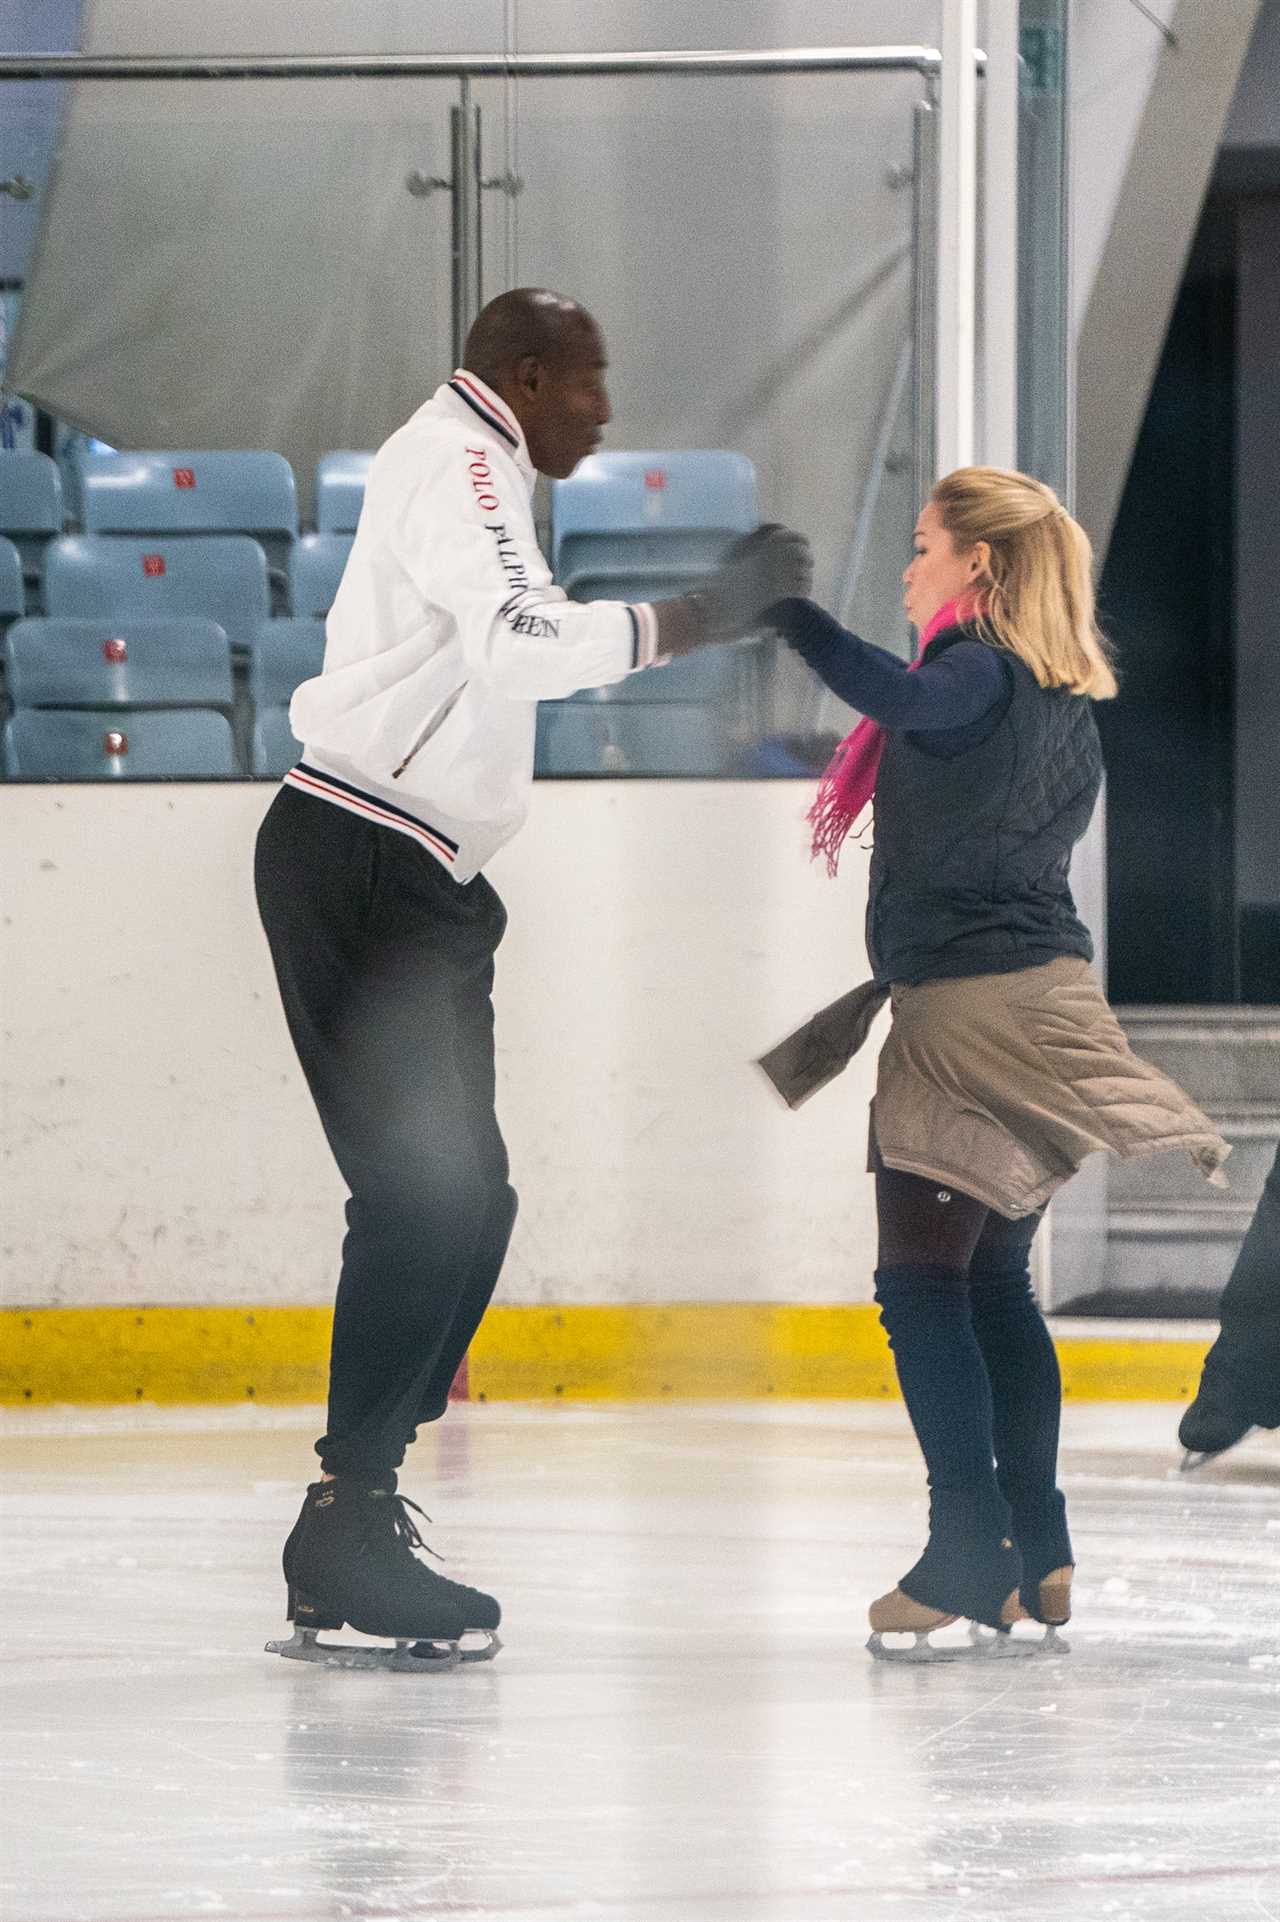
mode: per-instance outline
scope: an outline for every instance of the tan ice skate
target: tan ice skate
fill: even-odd
[[[877,1660],[920,1662],[951,1660],[972,1656],[976,1652],[996,1652],[996,1644],[1009,1644],[1008,1631],[1016,1621],[1030,1619],[1021,1605],[1016,1588],[1011,1592],[1001,1610],[1001,1630],[981,1634],[977,1624],[972,1625],[970,1642],[948,1647],[936,1647],[929,1639],[932,1633],[950,1626],[962,1618],[958,1613],[947,1613],[916,1602],[898,1586],[872,1603],[868,1618],[872,1633],[867,1647]],[[882,1638],[887,1635],[909,1635],[914,1639],[908,1648],[887,1646]],[[1015,1645],[1019,1654],[1031,1646],[1020,1642]],[[1009,1647],[1001,1647],[999,1653],[1013,1652]]]
[[[1069,1652],[1056,1634],[1056,1625],[1069,1619],[1070,1569],[1056,1569],[1041,1583],[1040,1600],[1044,1613],[1035,1618],[1023,1605],[1018,1588],[1011,1588],[999,1603],[1001,1588],[995,1585],[1001,1564],[998,1560],[987,1567],[984,1600],[982,1579],[975,1580],[975,1569],[958,1564],[950,1587],[960,1605],[950,1611],[918,1602],[899,1585],[870,1605],[868,1650],[877,1660],[922,1663],[979,1657],[998,1658]],[[939,1646],[930,1641],[933,1634],[967,1617],[970,1623],[968,1641]],[[1015,1624],[1035,1619],[1042,1621],[1047,1632],[1040,1639],[1028,1640],[1011,1633]],[[998,1550],[1007,1580],[1014,1545],[1006,1539]],[[911,1574],[938,1590],[936,1568],[929,1579],[922,1563]],[[886,1644],[885,1636],[912,1638],[908,1646]]]
[[[1071,1590],[1074,1565],[1064,1565],[1042,1578],[1038,1585],[1039,1608],[1035,1618],[1051,1628],[1063,1626],[1071,1619]]]

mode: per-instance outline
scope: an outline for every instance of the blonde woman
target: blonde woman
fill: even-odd
[[[1095,1149],[1129,1155],[1184,1146],[1210,1180],[1228,1151],[1210,1122],[1171,1081],[1133,1055],[1089,965],[1094,949],[1069,891],[1069,858],[1093,815],[1103,768],[1091,703],[1114,695],[1117,681],[1095,624],[1090,543],[1047,486],[1021,473],[973,466],[942,479],[919,516],[903,598],[921,648],[912,666],[849,633],[810,601],[790,601],[771,616],[824,683],[865,716],[826,771],[813,812],[815,848],[835,874],[841,847],[875,795],[867,942],[875,979],[811,1021],[762,1064],[793,1106],[843,1066],[888,998],[893,1025],[880,1057],[870,1136],[880,1236],[875,1292],[930,1483],[930,1537],[921,1558],[870,1611],[872,1653],[932,1659],[928,1633],[961,1617],[1001,1630],[1028,1616],[1054,1627],[1068,1619],[1074,1558],[1056,1472],[1061,1390],[1055,1350],[1029,1283],[1030,1245],[1048,1199]],[[880,1641],[891,1631],[915,1635],[905,1650]],[[997,1637],[1004,1652],[1027,1645]]]

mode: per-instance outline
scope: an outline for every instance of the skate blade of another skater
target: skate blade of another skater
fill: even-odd
[[[1259,1424],[1251,1424],[1231,1439],[1216,1447],[1201,1450],[1187,1449],[1180,1465],[1180,1473],[1192,1473],[1217,1460],[1239,1446],[1253,1435],[1261,1431]]]
[[[1262,1426],[1238,1405],[1239,1398],[1230,1393],[1220,1376],[1213,1373],[1211,1362],[1206,1364],[1197,1396],[1183,1414],[1179,1424],[1178,1439],[1185,1451],[1180,1467],[1183,1473],[1193,1472],[1239,1446]]]

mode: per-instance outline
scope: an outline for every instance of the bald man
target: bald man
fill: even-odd
[[[413,1648],[348,1651],[349,1660],[403,1667],[493,1654],[501,1610],[492,1596],[443,1578],[413,1552],[422,1545],[395,1476],[418,1426],[444,1415],[450,1384],[493,1295],[517,1209],[494,1107],[493,960],[507,917],[482,868],[521,826],[529,806],[537,703],[650,671],[672,657],[749,632],[773,603],[809,589],[809,552],[801,538],[774,527],[745,538],[696,592],[655,603],[571,603],[553,583],[535,537],[530,501],[536,473],[562,478],[598,446],[610,416],[603,335],[581,305],[543,289],[516,289],[484,308],[466,341],[465,363],[376,454],[349,562],[328,621],[324,672],[295,693],[290,724],[307,749],[274,800],[258,836],[255,885],[291,1035],[350,1198],[334,1321],[326,1433],[317,1444],[322,1466],[283,1553],[293,1640],[268,1646],[305,1659],[334,1659],[315,1631],[351,1627]]]

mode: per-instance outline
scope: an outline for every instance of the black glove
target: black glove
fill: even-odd
[[[701,646],[740,638],[757,628],[765,611],[786,598],[808,596],[812,582],[812,555],[806,538],[777,524],[767,524],[732,542],[718,569],[688,594],[653,603],[659,626],[658,660],[677,658]]]
[[[725,554],[718,570],[695,588],[690,597],[696,605],[705,641],[714,642],[738,638],[757,629],[765,612],[781,600],[808,596],[812,583],[813,566],[811,549],[805,537],[778,524],[765,524],[734,542]]]

